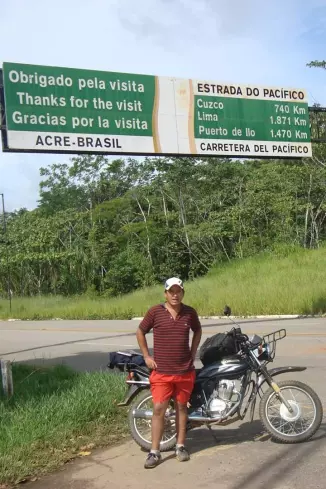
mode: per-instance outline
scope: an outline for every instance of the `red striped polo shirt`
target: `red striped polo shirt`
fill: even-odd
[[[194,368],[193,361],[191,355],[189,340],[190,338],[190,329],[194,332],[200,329],[201,325],[196,311],[191,307],[183,304],[179,313],[175,320],[166,308],[164,304],[159,304],[149,309],[139,326],[142,331],[146,334],[153,329],[154,349],[154,359],[157,365],[157,372],[164,374],[176,375],[188,372]]]

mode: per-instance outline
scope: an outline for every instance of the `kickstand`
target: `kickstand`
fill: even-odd
[[[219,441],[215,435],[212,429],[212,426],[209,424],[206,425],[215,441],[218,443],[219,443]]]

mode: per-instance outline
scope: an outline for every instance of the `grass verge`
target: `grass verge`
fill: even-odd
[[[230,304],[235,315],[292,314],[319,314],[326,313],[326,283],[325,279],[326,259],[326,247],[316,250],[300,250],[285,256],[267,254],[244,260],[235,260],[211,270],[206,276],[187,283],[185,301],[195,307],[201,315],[221,315],[225,304]],[[136,316],[142,316],[151,305],[163,300],[162,286],[151,287],[121,297],[110,299],[105,298],[73,297],[66,298],[57,296],[13,299],[11,316],[6,299],[0,302],[0,318],[11,318],[36,320],[57,318],[64,319],[130,319]]]
[[[12,485],[24,480],[29,480],[54,470],[66,462],[77,456],[87,455],[94,447],[105,446],[118,442],[127,436],[126,410],[115,405],[123,398],[125,391],[124,379],[118,374],[102,372],[90,373],[77,373],[64,366],[57,366],[49,368],[27,366],[22,364],[13,364],[13,376],[15,392],[11,400],[0,396],[0,484]]]

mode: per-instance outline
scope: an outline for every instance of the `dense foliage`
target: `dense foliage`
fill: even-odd
[[[12,294],[16,295],[101,293],[105,295],[115,295],[158,282],[173,274],[188,278],[205,274],[211,266],[223,261],[246,257],[284,245],[316,249],[326,238],[326,161],[324,145],[314,147],[315,159],[299,160],[238,161],[212,158],[200,159],[190,158],[114,159],[101,156],[82,156],[75,158],[68,164],[57,164],[41,169],[40,199],[38,207],[32,211],[22,210],[7,215],[7,231]],[[4,233],[0,245],[0,294],[5,295],[7,288],[7,265]]]

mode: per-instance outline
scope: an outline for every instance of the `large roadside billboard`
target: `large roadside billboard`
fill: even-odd
[[[286,158],[311,157],[311,147],[308,105],[305,90],[298,88],[291,88],[229,84],[206,81],[153,76],[12,63],[4,63],[2,71],[3,87],[2,99],[3,131],[3,151],[30,152],[126,154],[139,155],[173,155]]]

